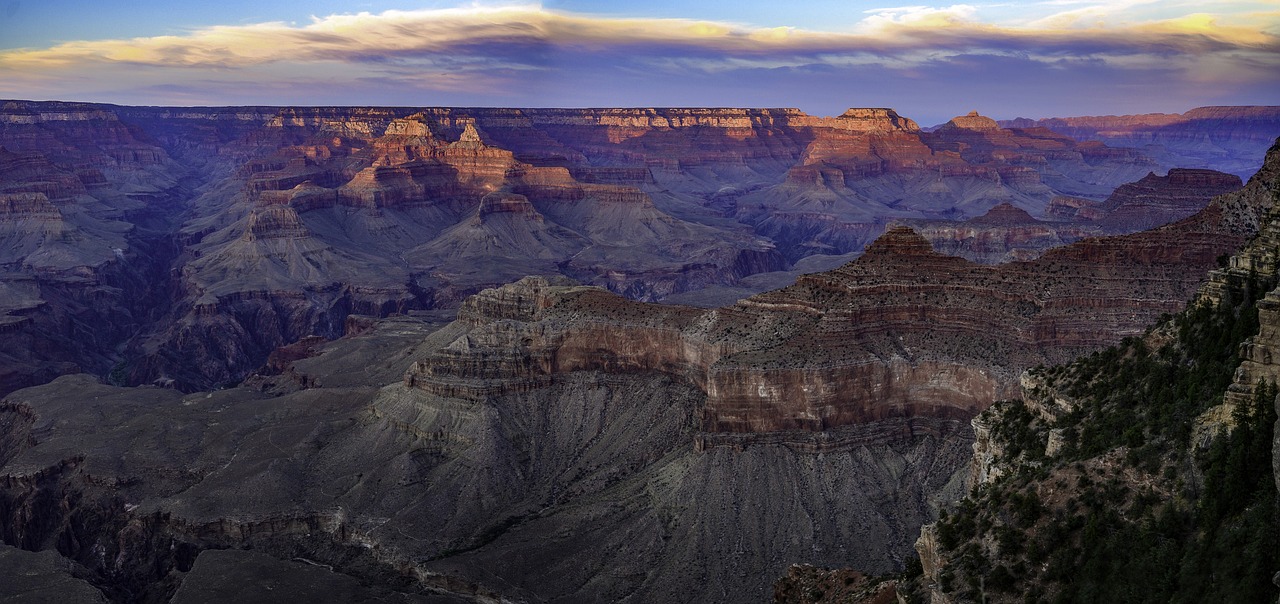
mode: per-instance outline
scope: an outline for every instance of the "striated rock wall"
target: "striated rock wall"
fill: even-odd
[[[960,222],[954,221],[900,221],[930,241],[934,249],[940,253],[961,257],[983,264],[999,264],[1004,262],[1035,259],[1049,249],[1063,246],[1101,232],[1095,226],[1080,222],[1060,223],[1036,220],[1025,211],[1006,202],[994,207],[986,214]]]
[[[795,285],[712,311],[629,302],[598,290],[531,279],[480,294],[465,304],[458,318],[470,331],[417,365],[406,375],[406,384],[437,394],[479,400],[496,393],[545,387],[559,376],[584,369],[612,372],[657,371],[684,378],[707,394],[700,425],[706,433],[767,433],[813,432],[899,417],[970,418],[995,400],[1017,395],[1021,370],[1044,362],[1059,362],[1141,332],[1142,326],[1160,315],[1179,310],[1200,285],[1203,272],[1242,241],[1222,217],[1223,202],[1192,219],[1159,230],[1127,236],[1091,239],[1050,252],[1037,261],[986,267],[934,252],[927,241],[907,228],[892,229],[856,260],[834,271],[801,277]]]
[[[1239,519],[1209,515],[1215,498],[1224,496],[1214,473],[1220,469],[1207,447],[1229,442],[1216,432],[1234,429],[1236,406],[1252,401],[1258,381],[1280,379],[1275,360],[1280,309],[1275,292],[1258,290],[1272,287],[1280,270],[1276,216],[1280,201],[1280,147],[1279,143],[1269,150],[1266,163],[1242,189],[1219,196],[1196,217],[1152,232],[1158,233],[1212,220],[1224,237],[1253,232],[1225,265],[1212,270],[1190,305],[1228,305],[1247,317],[1250,299],[1257,299],[1258,332],[1239,344],[1240,364],[1226,389],[1196,392],[1191,403],[1204,412],[1193,418],[1183,412],[1169,417],[1170,399],[1121,403],[1127,396],[1096,384],[1117,384],[1116,375],[1129,375],[1109,362],[1083,359],[1074,364],[1023,373],[1021,403],[991,407],[973,419],[975,438],[969,478],[971,496],[955,509],[956,517],[923,527],[916,544],[925,572],[915,589],[932,601],[1014,601],[1034,592],[1050,598],[1079,597],[1081,584],[1103,593],[1129,581],[1112,576],[1102,579],[1094,571],[1046,573],[1053,563],[1035,569],[1027,552],[1068,551],[1079,546],[1072,564],[1084,568],[1099,558],[1095,513],[1104,506],[1127,510],[1102,531],[1118,532],[1154,523],[1155,514],[1132,504],[1135,498],[1156,497],[1171,503],[1168,509],[1189,509],[1187,527],[1208,526],[1221,535],[1237,529],[1236,540],[1266,539],[1271,496],[1256,499],[1244,494],[1231,504],[1236,513],[1253,505],[1260,506],[1260,524],[1239,530]],[[1218,326],[1186,320],[1187,314],[1149,330],[1142,344],[1120,348],[1121,354],[1147,355],[1167,367],[1151,371],[1177,381],[1194,363],[1163,347],[1170,342],[1199,354],[1215,345],[1200,343]],[[1212,541],[1181,525],[1163,526],[1162,542],[1178,542],[1173,557],[1204,556]],[[1270,568],[1266,564],[1230,581],[1231,588],[1250,589],[1268,599],[1275,593]],[[1164,585],[1165,598],[1203,588],[1203,580],[1174,584],[1154,578],[1151,585]],[[1132,552],[1135,567],[1152,558],[1143,545],[1122,541],[1111,547],[1111,552]],[[992,569],[1028,568],[1001,588]],[[1252,555],[1226,552],[1217,569],[1243,564]],[[991,531],[981,525],[988,518],[1006,522],[1023,514],[1012,533],[1009,524]],[[1074,510],[1092,507],[1089,520],[1078,524],[1069,519]],[[1280,469],[1280,440],[1271,443],[1272,469]],[[1142,436],[1139,440],[1118,438],[1117,427]],[[1028,496],[1033,496],[1036,513],[1026,517]],[[1099,483],[1112,493],[1099,505]],[[942,533],[950,534],[951,543],[943,548]],[[1169,538],[1184,530],[1190,538]],[[1248,464],[1236,471],[1255,472]]]
[[[1106,232],[1114,233],[1139,231],[1187,217],[1199,211],[1215,196],[1239,189],[1243,184],[1239,177],[1211,170],[1171,169],[1165,177],[1150,174],[1138,181],[1120,186],[1098,208],[1108,214],[1099,221],[1099,226]]]
[[[1110,146],[1144,149],[1164,165],[1191,168],[1209,168],[1235,174],[1243,179],[1251,176],[1280,132],[1280,106],[1235,106],[1231,107],[1200,107],[1181,114],[1152,114],[1117,116],[1093,116],[1031,120],[1023,118],[1001,122],[1003,126],[1011,128],[1045,127],[1082,141],[1091,140],[1101,141]]]
[[[0,106],[0,195],[44,195],[62,219],[47,210],[16,228],[0,264],[19,267],[13,290],[36,270],[84,277],[112,265],[124,281],[92,281],[90,298],[126,289],[138,307],[89,359],[73,353],[65,361],[134,383],[174,380],[184,390],[235,382],[264,360],[272,347],[312,335],[336,337],[352,308],[376,314],[456,306],[470,294],[529,275],[562,275],[647,302],[710,288],[762,290],[749,276],[785,271],[806,255],[858,253],[894,220],[979,216],[1002,201],[1037,215],[1055,194],[1103,197],[1114,187],[1153,169],[1141,154],[1073,140],[1044,130],[992,128],[989,118],[967,116],[932,134],[889,108],[852,109],[834,117],[809,116],[795,109],[687,108],[572,109],[265,107],[171,108],[9,101]],[[28,325],[37,302],[24,297],[4,318],[6,330]],[[717,383],[729,401],[750,390],[749,380],[727,369]],[[71,320],[83,307],[63,311],[58,328],[101,322]],[[34,197],[9,197],[9,207],[31,213]],[[24,334],[64,342],[50,327]],[[927,371],[918,364],[891,369],[893,375]],[[959,380],[992,389],[980,375]],[[827,390],[856,385],[823,380]],[[822,394],[810,404],[831,407]]]
[[[952,483],[967,439],[964,422],[921,419],[845,427],[837,441],[819,450],[796,450],[786,441],[694,450],[701,391],[671,374],[638,370],[563,372],[539,389],[499,389],[482,398],[442,396],[382,379],[475,330],[461,320],[433,334],[402,320],[383,322],[363,335],[316,346],[313,357],[287,360],[281,373],[249,386],[189,395],[158,388],[112,388],[78,375],[11,395],[0,413],[0,524],[5,539],[35,550],[57,542],[62,555],[86,565],[94,585],[109,593],[186,593],[202,583],[198,560],[210,549],[244,549],[287,560],[300,558],[373,584],[494,599],[613,601],[749,601],[767,598],[774,578],[795,561],[830,566],[852,560],[877,573],[897,568],[911,547],[906,537],[934,513],[935,495]],[[509,318],[554,311],[555,297],[511,288],[476,297],[468,317],[501,309]],[[295,572],[279,567],[277,581],[288,584]],[[600,290],[547,283],[586,294]]]

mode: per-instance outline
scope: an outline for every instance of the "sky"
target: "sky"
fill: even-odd
[[[430,0],[345,1],[208,0],[0,0],[0,98],[104,102],[134,105],[328,105],[602,107],[670,106],[796,107],[816,115],[836,115],[851,107],[889,107],[928,126],[974,110],[996,118],[1179,112],[1203,105],[1280,104],[1280,0],[1061,0],[896,6],[894,0],[651,0],[644,2],[549,0],[539,3]]]

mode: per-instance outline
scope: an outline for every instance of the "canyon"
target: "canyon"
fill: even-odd
[[[916,545],[922,564],[919,575],[894,583],[891,590],[934,602],[1019,602],[1028,596],[1072,602],[1126,591],[1140,575],[1144,599],[1161,601],[1217,599],[1225,601],[1271,601],[1280,587],[1279,561],[1272,546],[1278,520],[1276,492],[1280,485],[1280,403],[1276,396],[1277,278],[1280,273],[1280,227],[1273,214],[1280,197],[1280,145],[1276,145],[1267,164],[1240,193],[1220,198],[1214,203],[1269,203],[1272,207],[1255,238],[1210,275],[1186,310],[1153,324],[1144,334],[1100,353],[1060,366],[1035,368],[1022,375],[1022,396],[987,409],[971,421],[975,432],[968,496],[952,508],[954,515],[923,527]],[[792,572],[811,584],[831,580],[834,571],[808,568],[806,573]],[[827,601],[789,590],[778,601]]]
[[[1152,228],[1191,216],[1206,206],[1213,197],[1239,189],[1243,184],[1238,177],[1213,170],[1173,168],[1164,177],[1150,173],[1140,180],[1119,186],[1105,200],[1098,202],[1067,196],[1054,197],[1045,209],[1045,219],[1036,219],[1023,210],[1005,202],[995,206],[985,214],[962,221],[926,220],[905,220],[894,223],[910,227],[929,240],[936,251],[985,264],[996,264],[1016,260],[1032,260],[1047,251],[1091,236],[1125,234]]]
[[[75,103],[7,101],[0,105],[0,211],[4,212],[3,330],[17,344],[0,352],[0,393],[45,382],[58,375],[86,370],[120,384],[172,384],[186,391],[236,383],[262,364],[274,349],[309,336],[338,338],[351,314],[378,316],[455,308],[467,295],[531,274],[562,275],[643,301],[671,300],[713,307],[790,283],[801,273],[831,269],[853,258],[895,221],[975,218],[1003,203],[1054,221],[1055,199],[1104,201],[1116,187],[1168,168],[1140,151],[1075,140],[1040,127],[1009,129],[973,112],[929,133],[891,109],[852,109],[836,117],[814,117],[793,109],[219,108],[126,107]],[[1065,226],[1065,237],[1037,238],[1032,255],[1055,243],[1072,241],[1079,229]]]
[[[1114,116],[1090,116],[1002,120],[999,125],[1009,128],[1044,127],[1082,141],[1100,141],[1110,146],[1138,149],[1161,162],[1187,168],[1209,168],[1237,175],[1243,179],[1250,177],[1257,168],[1257,162],[1242,161],[1245,156],[1258,157],[1273,143],[1275,137],[1272,133],[1280,124],[1280,108],[1272,106],[1226,107],[1209,106],[1196,108],[1181,114],[1156,113]]]
[[[413,601],[739,601],[764,599],[794,562],[889,573],[905,566],[920,527],[967,490],[973,417],[995,401],[1017,395],[1026,368],[1064,362],[1141,333],[1159,315],[1180,311],[1214,269],[1268,223],[1276,157],[1239,193],[1231,176],[1204,170],[1168,171],[1141,152],[1084,142],[1038,128],[1008,129],[973,113],[931,133],[889,109],[855,109],[831,119],[788,110],[626,110],[142,108],[13,102],[4,105],[0,165],[5,233],[5,397],[0,406],[0,528],[6,561],[89,601],[206,601],[240,583]],[[911,230],[942,217],[1007,228],[998,245],[958,245],[984,264],[940,252],[945,231]],[[1026,259],[997,264],[1036,222],[1051,224],[1058,239],[1026,245]],[[709,308],[657,303],[715,288],[744,295]],[[1159,214],[1174,222],[1121,236]],[[750,287],[786,280],[762,294]]]

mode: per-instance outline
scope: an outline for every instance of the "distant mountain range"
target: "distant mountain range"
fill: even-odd
[[[1280,130],[1280,106],[1219,106],[1195,108],[1182,114],[1157,113],[1119,116],[1062,117],[1035,120],[1023,118],[998,122],[1005,128],[1045,127],[1080,141],[1101,141],[1109,146],[1139,149],[1163,165],[1190,168],[1207,168],[1234,174],[1246,180],[1257,168],[1258,162]]]

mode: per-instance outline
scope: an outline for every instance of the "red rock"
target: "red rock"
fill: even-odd
[[[1152,154],[1164,167],[1207,168],[1228,172],[1244,178],[1253,173],[1280,132],[1280,106],[1236,106],[1232,107],[1200,107],[1181,114],[1150,114],[1115,116],[1086,116],[1032,120],[1021,118],[1001,123],[1007,127],[1046,127],[1081,141],[1091,140],[1104,142],[1110,147],[1127,147],[1143,149]]]
[[[1236,190],[1244,185],[1237,176],[1209,170],[1185,169],[1172,169],[1164,178],[1151,173],[1139,181],[1118,187],[1098,208],[1108,214],[1098,222],[1105,231],[1115,233],[1136,231],[1151,228],[1190,216],[1206,206],[1214,196]]]
[[[1123,236],[1092,238],[1049,252],[1035,261],[984,266],[934,252],[928,241],[906,228],[890,229],[858,259],[836,270],[801,277],[795,285],[710,311],[629,302],[598,290],[529,279],[470,298],[458,318],[470,331],[408,372],[406,383],[445,396],[472,398],[546,386],[559,373],[586,370],[611,372],[662,371],[687,380],[707,393],[701,428],[708,433],[763,433],[822,430],[894,417],[965,418],[999,399],[1017,395],[1021,371],[1038,364],[1059,362],[1138,334],[1156,317],[1180,309],[1200,285],[1220,254],[1234,252],[1245,240],[1244,232],[1270,208],[1269,183],[1259,179],[1247,192],[1224,196],[1192,218],[1155,230]],[[1004,223],[1026,221],[1018,211],[1002,207],[992,219]]]

